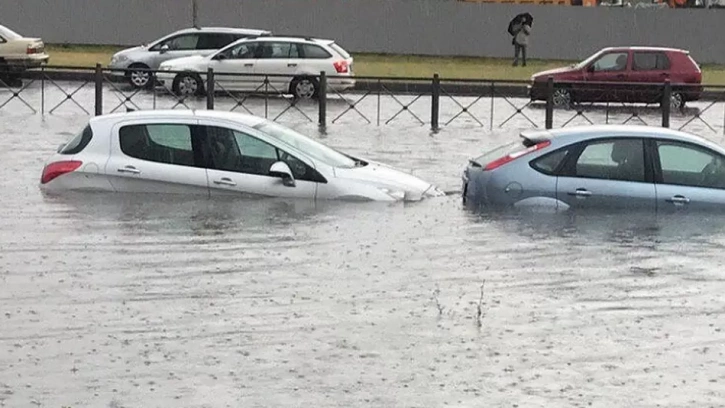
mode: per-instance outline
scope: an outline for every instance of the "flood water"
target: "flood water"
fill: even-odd
[[[88,195],[44,197],[37,186],[44,160],[88,119],[81,115],[0,115],[0,288],[0,407],[437,407],[444,406],[575,407],[712,407],[725,405],[725,217],[671,217],[648,214],[614,214],[498,216],[475,214],[463,208],[459,194],[410,204],[373,204],[267,200],[231,201],[192,200],[175,197]],[[297,128],[345,151],[401,167],[448,190],[460,190],[460,172],[467,158],[517,135],[516,129],[490,133],[474,127],[447,128],[433,136],[422,126],[331,126],[324,136],[308,125]]]

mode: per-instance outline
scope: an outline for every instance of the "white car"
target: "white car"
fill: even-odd
[[[215,73],[215,80],[218,90],[284,94],[291,94],[298,98],[305,99],[316,97],[319,90],[319,82],[317,78],[323,70],[327,75],[332,77],[327,80],[328,88],[340,91],[352,88],[356,85],[353,74],[353,59],[350,54],[332,40],[297,37],[265,36],[252,39],[242,39],[206,57],[195,56],[167,61],[161,64],[157,79],[166,87],[181,95],[199,95],[205,93],[203,77],[211,67]]]
[[[116,71],[114,76],[124,76],[134,88],[143,88],[149,86],[152,78],[148,70],[157,70],[162,62],[169,60],[196,55],[206,56],[242,38],[270,35],[270,31],[253,29],[220,27],[201,27],[197,28],[187,28],[174,32],[154,41],[147,45],[143,45],[122,50],[113,55],[108,68],[125,71]]]
[[[45,45],[41,38],[32,38],[25,37],[4,26],[0,25],[0,73],[8,71],[18,73],[23,71],[28,68],[33,68],[38,67],[48,62],[49,56],[45,51]]]
[[[224,195],[379,201],[416,201],[426,197],[445,195],[437,187],[420,179],[382,164],[346,155],[274,122],[259,117],[238,113],[207,110],[174,110],[170,111],[139,111],[93,117],[78,135],[60,147],[43,168],[40,187],[46,192],[70,190],[134,193],[171,193],[198,194],[211,197]]]

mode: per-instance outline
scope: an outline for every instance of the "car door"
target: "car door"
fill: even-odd
[[[661,101],[662,89],[661,85],[665,80],[670,79],[670,70],[671,64],[666,53],[659,51],[634,51],[632,54],[632,65],[629,74],[629,82],[644,84],[641,86],[633,86],[638,91],[633,94],[632,101],[646,103],[658,103]]]
[[[647,165],[642,139],[622,137],[618,138],[596,139],[582,143],[567,157],[567,161],[557,178],[557,199],[575,209],[639,209],[654,210],[656,198],[655,188],[652,178],[651,166]]]
[[[591,102],[614,102],[627,100],[627,87],[623,84],[628,81],[629,51],[613,51],[603,54],[588,66],[584,77],[586,83],[579,85],[581,89],[577,90],[578,99]]]
[[[220,51],[213,56],[210,61],[209,67],[213,69],[215,74],[215,84],[218,85],[217,91],[254,91],[260,89],[262,80],[254,76],[254,68],[257,58],[259,44],[256,42],[246,42],[230,46]]]
[[[303,161],[248,131],[215,123],[209,122],[204,125],[206,133],[205,141],[210,192],[211,196],[270,197],[280,197],[314,199],[317,191],[316,173],[312,162]],[[288,164],[295,178],[295,186],[285,186],[281,178],[270,175],[270,167],[280,160]]]
[[[299,49],[296,43],[284,41],[265,41],[260,43],[260,54],[255,66],[255,72],[259,77],[268,79],[269,83],[266,92],[277,94],[287,94],[290,88],[290,84],[292,80],[298,72],[300,60],[300,54]]]
[[[655,172],[657,203],[658,211],[667,213],[672,212],[710,211],[715,210],[722,211],[725,207],[725,156],[704,147],[690,143],[668,140],[657,140],[652,143],[656,159]]]
[[[187,33],[176,35],[168,38],[158,43],[148,50],[154,54],[152,60],[154,65],[150,67],[156,69],[163,62],[173,59],[185,57],[200,54],[197,48],[200,38],[200,33]]]
[[[200,146],[200,130],[196,120],[187,120],[175,119],[171,121],[159,120],[127,121],[116,125],[112,130],[111,152],[110,157],[105,166],[105,173],[116,191],[120,192],[192,194],[208,196],[208,181]]]

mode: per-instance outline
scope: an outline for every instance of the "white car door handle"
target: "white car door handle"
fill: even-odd
[[[221,185],[236,186],[236,183],[230,179],[225,177],[218,180],[213,181],[214,184]]]
[[[680,195],[676,195],[668,199],[666,199],[666,201],[674,204],[688,204],[690,201],[690,199],[686,197]]]
[[[288,63],[287,66],[290,67],[295,67],[298,65],[295,63]]]
[[[247,67],[251,67],[255,64],[251,63],[245,63],[244,66]]]
[[[593,194],[589,191],[585,189],[578,189],[573,192],[569,192],[568,195],[571,195],[579,197],[588,197],[592,195]]]
[[[124,173],[139,174],[142,172],[133,166],[126,166],[122,168],[118,168],[117,171],[120,173]]]

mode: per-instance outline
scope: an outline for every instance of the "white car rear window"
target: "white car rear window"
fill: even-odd
[[[345,50],[341,47],[335,43],[331,43],[333,44],[330,44],[330,47],[343,57],[343,58],[348,59],[350,58],[350,54]]]
[[[7,40],[15,40],[23,38],[21,35],[4,26],[0,26],[0,36]]]

